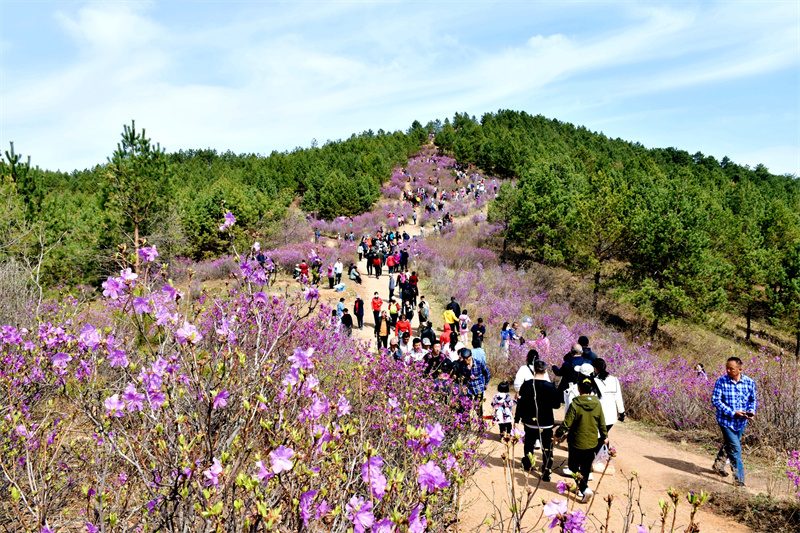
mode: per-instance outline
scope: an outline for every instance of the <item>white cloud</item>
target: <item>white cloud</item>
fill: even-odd
[[[262,152],[343,137],[364,129],[407,128],[414,119],[444,118],[456,111],[480,112],[513,107],[536,113],[571,105],[571,111],[597,109],[639,95],[764,74],[797,65],[797,20],[778,8],[747,7],[749,26],[725,6],[710,11],[684,4],[667,8],[639,3],[625,9],[621,18],[592,33],[545,32],[534,23],[509,46],[490,46],[477,35],[459,34],[457,28],[484,15],[487,30],[502,31],[502,25],[487,14],[506,5],[467,5],[464,13],[431,5],[411,12],[406,5],[328,3],[291,5],[247,4],[248,11],[197,27],[166,25],[152,5],[90,4],[73,13],[58,12],[56,18],[79,51],[73,60],[54,72],[41,72],[2,87],[1,143],[14,139],[18,147],[46,168],[80,168],[102,162],[113,150],[123,125],[133,118],[169,150],[209,146],[223,150]],[[648,110],[630,110],[646,121]]]

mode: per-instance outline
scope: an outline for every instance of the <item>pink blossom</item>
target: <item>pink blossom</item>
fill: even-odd
[[[138,277],[138,275],[132,271],[130,267],[126,269],[121,271],[120,272],[120,277],[124,282],[129,283],[135,281]]]
[[[549,527],[550,529],[554,528],[569,510],[568,504],[566,500],[555,500],[555,499],[545,505],[543,511],[545,516],[553,519]]]
[[[292,459],[294,452],[291,448],[282,445],[269,454],[272,469],[274,474],[279,474],[282,472],[291,470],[293,466]]]
[[[157,250],[155,245],[151,247],[145,247],[138,250],[138,254],[140,258],[146,262],[151,262],[155,260],[159,255]]]
[[[127,367],[129,363],[126,356],[125,352],[121,350],[112,350],[109,355],[108,361],[111,367]]]
[[[103,289],[103,295],[114,300],[118,299],[122,295],[124,294],[125,288],[124,284],[122,283],[116,278],[109,277],[106,281],[101,284]]]
[[[225,231],[231,227],[235,224],[236,220],[235,216],[229,211],[224,214],[224,220],[223,224],[219,226],[220,231]]]
[[[351,411],[351,407],[346,397],[342,395],[339,399],[337,405],[337,415],[341,417],[348,415]]]
[[[203,473],[207,480],[206,483],[215,487],[218,487],[219,483],[218,477],[223,471],[220,461],[214,457],[211,468],[207,469]]]
[[[364,531],[371,528],[374,522],[374,517],[372,513],[373,504],[363,498],[353,496],[346,505],[345,509],[347,518],[353,522],[354,533],[364,533]]]
[[[104,405],[107,410],[107,415],[113,417],[120,417],[124,416],[125,403],[120,400],[118,394],[115,394],[108,398],[104,401]]]
[[[274,474],[269,471],[264,464],[263,460],[256,461],[256,466],[258,469],[256,476],[259,480],[259,481],[263,482],[273,476]]]
[[[315,348],[311,347],[306,350],[299,348],[295,348],[292,355],[288,357],[289,361],[292,362],[292,368],[307,369],[313,369],[314,364],[312,357]]]
[[[427,520],[425,516],[421,511],[421,506],[419,503],[412,511],[412,512],[409,516],[409,533],[422,533],[426,530],[427,526]]]
[[[378,456],[372,456],[367,462],[363,464],[361,469],[362,475],[362,480],[370,486],[373,495],[379,502],[383,497],[387,488],[387,481],[382,472],[382,468],[384,463],[383,459]]]
[[[136,297],[133,301],[133,310],[137,315],[144,314],[151,312],[151,310],[148,299],[141,297]]]
[[[428,492],[434,492],[438,489],[444,488],[450,485],[441,469],[437,466],[435,462],[431,460],[424,465],[419,466],[417,470],[418,474],[418,482],[421,488]]]
[[[121,398],[126,402],[128,411],[141,411],[143,407],[143,402],[145,398],[145,394],[138,393],[134,384],[129,383],[126,388]]]
[[[212,406],[213,409],[224,408],[227,404],[226,400],[230,395],[226,390],[222,390],[214,396]]]
[[[180,343],[190,342],[192,344],[197,344],[203,338],[202,334],[198,331],[196,327],[184,320],[183,326],[176,331],[176,337]]]
[[[51,360],[54,367],[64,370],[71,359],[73,358],[67,354],[62,352],[58,352],[52,356]]]

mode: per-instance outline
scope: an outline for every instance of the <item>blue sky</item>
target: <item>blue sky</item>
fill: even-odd
[[[476,116],[501,109],[525,110],[652,147],[674,147],[752,165],[763,163],[773,172],[800,175],[800,2],[418,2],[77,2],[0,0],[0,146],[5,151],[9,142],[43,168],[68,170],[104,163],[117,144],[123,126],[132,119],[167,150],[210,147],[222,151],[268,153],[344,137],[369,129],[406,130],[415,119],[423,123],[465,111]]]

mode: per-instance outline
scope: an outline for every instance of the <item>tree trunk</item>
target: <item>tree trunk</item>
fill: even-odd
[[[139,246],[139,226],[138,222],[134,222],[134,248],[135,270],[138,275],[140,272],[140,261],[138,252]]]
[[[651,339],[654,338],[656,333],[657,333],[659,324],[659,317],[657,314],[654,320],[651,325],[650,331],[650,335]]]
[[[747,307],[746,316],[746,335],[745,340],[750,340],[751,334],[751,327],[752,307],[752,303],[748,303]]]
[[[796,339],[795,355],[796,361],[800,362],[800,311],[798,311],[798,319]]]
[[[593,312],[597,312],[597,307],[599,291],[600,279],[601,272],[599,267],[595,270],[594,277],[593,300]]]

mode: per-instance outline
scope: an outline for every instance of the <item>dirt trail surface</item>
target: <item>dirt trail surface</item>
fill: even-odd
[[[634,493],[635,524],[643,523],[649,529],[660,531],[658,500],[668,498],[666,491],[670,486],[682,491],[675,531],[683,531],[689,523],[690,506],[686,500],[687,490],[714,492],[731,490],[731,475],[723,479],[710,470],[714,455],[699,453],[688,446],[670,443],[659,437],[648,433],[647,428],[635,422],[616,423],[610,433],[610,440],[617,453],[613,461],[617,473],[603,477],[596,473],[588,486],[594,490],[599,486],[588,517],[595,526],[588,531],[599,530],[605,523],[607,510],[604,498],[611,493],[614,497],[608,531],[625,532],[624,514],[627,503],[628,479],[632,472],[637,472],[641,481],[641,492]],[[485,466],[479,469],[468,484],[463,496],[460,531],[471,531],[487,521],[493,523],[510,517],[506,475],[501,457],[506,448],[500,439],[498,427],[490,427],[483,449]],[[567,461],[566,443],[556,446],[552,482],[540,482],[541,451],[537,449],[537,472],[527,476],[521,468],[522,443],[518,443],[513,449],[516,468],[513,473],[517,495],[525,493],[527,486],[537,490],[531,502],[532,507],[523,518],[522,525],[527,530],[546,530],[549,523],[541,519],[542,502],[564,498],[556,489],[557,481],[573,482],[561,472]],[[365,305],[364,328],[353,332],[355,338],[376,344],[373,334],[374,323],[370,303],[375,291],[388,304],[388,276],[386,272],[378,279],[366,275],[366,261],[362,260],[359,265],[363,283],[359,285],[343,276],[346,289],[342,293],[321,288],[321,298],[333,305],[343,296],[349,310],[357,294],[361,296]],[[753,531],[744,525],[700,508],[696,518],[703,533],[734,533]],[[766,490],[766,482],[751,474],[748,478],[748,490],[759,493]],[[486,392],[485,412],[490,413],[490,399],[496,392],[496,379]],[[419,235],[419,226],[408,224],[401,228],[413,236]],[[442,300],[444,295],[426,295],[428,301]],[[575,504],[574,509],[586,512],[589,504]],[[418,321],[416,316],[411,325],[416,333]],[[432,322],[440,324],[441,318],[433,315]],[[456,224],[465,222],[469,217],[454,220]],[[556,412],[557,422],[563,414],[561,410]],[[431,235],[431,228],[426,228],[425,234]],[[639,509],[644,512],[644,520],[640,517]],[[628,531],[637,531],[632,525]]]
[[[590,518],[598,527],[605,523],[606,503],[603,499],[609,494],[615,495],[611,513],[610,531],[623,532],[623,513],[627,503],[628,479],[633,471],[638,473],[642,483],[640,503],[645,515],[643,522],[648,528],[659,520],[658,500],[667,498],[666,492],[669,487],[675,487],[683,492],[678,514],[679,531],[683,531],[688,523],[689,507],[685,497],[686,490],[726,491],[731,489],[731,476],[722,479],[711,470],[712,454],[700,454],[689,446],[670,443],[659,437],[647,434],[647,428],[635,422],[616,423],[610,433],[611,445],[616,448],[617,457],[613,459],[616,472],[613,476],[606,475],[601,482],[590,512]],[[464,495],[461,531],[470,531],[488,519],[494,521],[501,515],[505,518],[510,517],[506,478],[501,457],[505,450],[496,426],[489,429],[483,450],[485,466],[474,475]],[[557,493],[556,484],[560,479],[571,483],[572,479],[561,474],[561,468],[566,466],[567,452],[565,443],[556,447],[553,481],[539,483],[539,473],[526,476],[519,465],[522,457],[522,443],[514,447],[516,469],[514,473],[517,494],[524,492],[526,486],[539,487],[532,502],[534,506],[523,519],[524,527],[540,529],[548,524],[536,523],[540,516],[541,502],[563,497]],[[370,303],[375,291],[387,303],[389,275],[385,273],[378,279],[366,276],[366,265],[363,259],[359,264],[363,282],[360,286],[349,280],[345,280],[346,290],[340,293],[325,288],[321,290],[321,297],[334,305],[340,297],[345,297],[347,307],[351,308],[356,294],[361,295],[365,305],[364,329],[354,331],[354,337],[375,344],[373,333],[374,326]],[[701,509],[697,517],[702,532],[719,533],[752,531],[744,525]],[[748,478],[748,491],[766,491],[766,482],[751,474]],[[494,382],[486,394],[485,412],[489,412],[489,400],[496,391]],[[413,235],[418,235],[418,226],[407,225],[404,229]],[[588,485],[594,490],[601,476],[594,473],[594,480]],[[575,509],[586,511],[588,504],[576,504]],[[537,450],[537,465],[541,465],[541,453]],[[426,299],[433,300],[442,295],[429,295]],[[412,324],[417,331],[416,317]],[[655,531],[661,531],[658,523]]]

